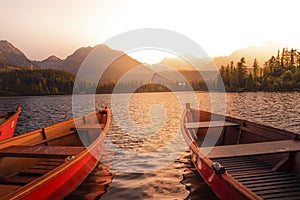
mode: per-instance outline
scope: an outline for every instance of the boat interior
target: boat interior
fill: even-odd
[[[95,112],[81,117],[31,132],[26,134],[20,135],[4,141],[0,141],[0,198],[9,193],[37,179],[41,179],[48,174],[63,166],[67,165],[78,155],[88,148],[90,144],[97,139],[102,132],[103,128],[107,128],[106,124],[107,120],[107,112],[102,110]]]
[[[203,156],[223,167],[230,176],[263,199],[300,199],[300,138],[298,134],[293,133],[266,126],[260,125],[246,121],[214,114],[208,112],[196,110],[191,108],[187,104],[187,112],[184,123],[187,136],[201,152],[210,152]],[[219,136],[213,142],[214,135]]]
[[[6,112],[4,113],[0,113],[0,125],[2,123],[12,115],[16,112]]]

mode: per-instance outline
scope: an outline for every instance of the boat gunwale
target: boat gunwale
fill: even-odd
[[[79,116],[79,117],[74,118],[66,121],[60,122],[56,124],[51,125],[46,127],[34,130],[27,133],[22,134],[12,137],[14,138],[9,138],[4,141],[0,141],[0,146],[1,148],[1,144],[4,143],[8,142],[22,138],[24,138],[28,137],[32,135],[39,134],[44,130],[42,129],[50,130],[57,127],[62,126],[62,125],[74,122],[75,125],[75,121],[83,119],[83,116]],[[95,114],[95,113],[99,111],[102,112],[102,110],[98,110],[98,111],[87,114],[86,116]]]
[[[224,173],[218,176],[223,180],[237,192],[248,199],[257,199],[262,200],[262,198],[260,197],[245,186],[232,177],[226,170],[225,173]],[[200,148],[194,140],[189,146],[189,147],[194,154],[196,154],[198,159],[199,159],[207,166],[213,171],[214,171],[213,166],[212,168],[213,161],[206,156],[201,152]],[[185,123],[185,119],[187,112],[186,108],[183,113],[180,121],[181,125],[181,129],[185,140],[188,144],[188,140],[187,138],[189,134],[188,130],[187,129],[184,124]],[[209,185],[211,185],[206,179],[202,179]],[[199,110],[194,109],[190,108],[190,110],[191,110],[199,112]],[[237,120],[239,119],[233,118],[231,118]],[[209,112],[204,111],[204,112],[209,113]],[[198,169],[197,165],[195,167]],[[218,195],[217,192],[216,195]],[[193,162],[195,165],[194,161]]]
[[[242,119],[239,119],[234,117],[228,116],[224,116],[220,114],[212,113],[211,113],[207,111],[201,110],[203,113],[209,114],[217,116],[226,117],[224,118],[227,122],[227,120],[231,122],[240,123],[241,125],[241,127],[243,127],[241,122],[242,122],[246,125],[250,125],[256,128],[262,129],[266,131],[270,131],[271,128],[273,133],[281,135],[285,134],[284,135],[289,137],[293,136],[296,137],[300,137],[300,133],[291,132],[291,131],[284,130],[274,127],[273,127],[269,125],[261,124]],[[190,108],[191,111],[196,112],[200,112],[200,111],[194,108]]]
[[[97,138],[92,144],[76,155],[74,157],[72,160],[67,160],[56,168],[41,176],[37,178],[25,185],[17,189],[13,192],[3,197],[7,198],[12,199],[17,199],[25,197],[33,191],[38,189],[42,187],[46,184],[53,180],[61,174],[78,163],[89,154],[92,154],[91,151],[98,145],[103,141],[108,131],[109,126],[110,122],[110,113],[108,105],[107,107],[106,105],[105,110],[107,115],[106,118],[106,122],[105,126],[102,130],[101,134]],[[83,116],[82,116],[70,120],[53,125],[46,127],[47,128],[54,127],[58,125],[58,124],[62,125],[66,123],[72,123],[73,121],[83,119]],[[89,113],[89,115],[93,115],[98,113],[99,111],[99,114],[103,114],[102,110],[98,110],[98,111],[91,113]],[[42,130],[43,129],[38,129],[38,130],[30,132],[29,134],[35,134]],[[90,155],[92,159],[95,155]],[[24,135],[22,136],[27,135],[28,134],[23,134]],[[84,144],[83,147],[85,147]],[[14,139],[16,138],[15,136]]]
[[[0,128],[4,127],[6,125],[18,116],[19,116],[19,115],[21,112],[21,107],[19,106],[14,112],[13,110],[14,114],[13,114],[6,119],[5,120],[4,122],[0,124]],[[8,112],[5,113],[10,114]]]

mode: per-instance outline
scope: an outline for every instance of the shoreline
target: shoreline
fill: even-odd
[[[59,96],[78,95],[92,95],[94,94],[99,95],[104,94],[102,95],[109,94],[132,94],[128,92],[120,92],[118,93],[94,93],[76,94],[71,94],[73,93],[67,94],[55,94],[29,95],[3,95],[2,97],[0,93],[0,98],[21,97],[35,97],[54,96]],[[258,93],[262,92],[269,93],[285,93],[300,92],[300,89],[288,90],[283,89],[281,90],[259,90],[253,91],[249,90],[239,91],[225,91],[225,93]],[[178,92],[187,92],[206,93],[224,93],[223,91],[219,91],[215,90],[213,91],[174,91],[175,93]],[[157,92],[134,92],[137,93],[172,93],[172,91],[159,91]]]

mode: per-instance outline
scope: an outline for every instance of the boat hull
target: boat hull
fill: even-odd
[[[72,191],[79,185],[83,182],[83,181],[95,167],[98,161],[94,153],[88,153],[82,158],[75,163],[56,177],[36,190],[32,191],[27,195],[21,198],[25,200],[40,199],[61,199],[68,195]],[[96,148],[100,148],[100,143]]]
[[[181,129],[184,137],[191,150],[191,159],[200,175],[220,199],[251,199],[259,200],[273,198],[291,197],[291,199],[299,199],[300,195],[299,190],[300,174],[299,167],[300,143],[298,134],[263,125],[258,124],[244,120],[193,109],[187,104],[181,120]]]
[[[215,173],[211,168],[211,167],[206,164],[196,153],[191,150],[191,155],[192,161],[197,170],[201,176],[204,180],[219,198],[223,200],[241,200],[245,199],[242,195],[235,190],[226,182]]]
[[[0,140],[4,140],[13,137],[14,131],[16,127],[19,115],[21,111],[21,110],[19,107],[16,112],[1,124],[0,125]]]
[[[110,115],[109,108],[104,109],[86,115],[25,134],[0,142],[0,158],[3,175],[3,180],[10,184],[10,191],[0,190],[4,199],[62,199],[80,185],[96,166],[101,156],[105,150],[103,143],[110,123]],[[89,140],[89,144],[84,146],[80,136]],[[4,188],[7,186],[0,183],[0,189]]]

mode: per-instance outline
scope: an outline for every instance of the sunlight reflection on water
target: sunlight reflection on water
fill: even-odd
[[[129,108],[115,110],[119,114],[125,116],[127,109],[133,122],[137,124],[137,128],[133,129],[127,126],[127,122],[126,117],[116,123],[112,120],[107,139],[112,143],[107,145],[108,151],[113,151],[112,144],[122,149],[113,155],[114,162],[112,170],[116,175],[109,189],[108,193],[103,196],[107,199],[114,199],[126,196],[135,199],[184,199],[188,196],[193,196],[206,193],[212,195],[208,188],[192,190],[191,195],[185,187],[190,183],[196,184],[197,175],[190,176],[189,180],[182,181],[182,175],[191,173],[193,167],[186,164],[187,155],[186,154],[187,146],[182,138],[178,139],[174,145],[169,145],[179,133],[179,122],[181,114],[181,110],[178,102],[172,93],[145,93],[132,95]],[[263,92],[247,92],[245,93],[227,93],[227,114],[231,116],[299,133],[300,127],[300,92],[273,92],[269,93]],[[71,96],[45,96],[41,97],[16,97],[0,98],[0,112],[15,109],[18,105],[22,106],[22,112],[16,130],[17,134],[23,133],[40,128],[72,118]],[[200,108],[210,112],[210,93],[200,92],[196,93],[200,103]],[[96,95],[96,105],[99,109],[111,104],[111,95]],[[165,152],[160,154],[145,154],[148,152],[153,152],[164,147],[168,148]],[[133,152],[137,155],[142,155],[133,160],[126,152]],[[127,171],[128,164],[135,167],[131,171],[138,171],[135,173]],[[148,173],[137,173],[137,172],[146,169]],[[82,108],[84,113],[91,112]],[[220,111],[225,108],[218,108],[217,112]],[[189,102],[187,94],[185,101]],[[83,102],[86,95],[82,95]],[[147,127],[143,129],[138,128],[143,126]],[[216,197],[209,196],[211,199]],[[192,104],[193,107],[197,106]]]

